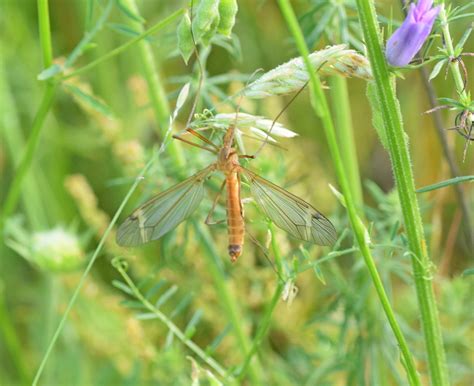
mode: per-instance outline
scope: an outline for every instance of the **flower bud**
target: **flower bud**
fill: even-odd
[[[433,0],[419,0],[417,4],[411,3],[407,16],[402,24],[388,40],[386,48],[386,56],[387,60],[390,65],[399,67],[408,65],[421,48],[424,43],[430,34],[435,20],[440,10],[440,6],[432,8]]]
[[[29,260],[36,264],[45,271],[56,272],[66,272],[71,271],[79,267],[84,261],[84,254],[81,248],[77,236],[61,228],[57,228],[51,230],[35,233],[32,239],[32,248],[31,255]]]

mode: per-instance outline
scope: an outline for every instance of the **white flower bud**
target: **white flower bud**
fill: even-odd
[[[57,272],[65,272],[73,270],[79,267],[84,261],[84,254],[81,248],[77,236],[61,228],[56,228],[51,230],[35,233],[32,238],[32,248],[30,260],[46,271]]]

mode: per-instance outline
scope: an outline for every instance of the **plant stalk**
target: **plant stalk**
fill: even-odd
[[[441,24],[441,28],[443,36],[446,49],[450,58],[455,59],[455,54],[446,13],[444,1],[442,1],[441,9],[438,16],[440,20]],[[467,93],[465,89],[465,85],[460,71],[459,64],[457,60],[451,60],[449,64],[452,73],[456,88],[458,94],[463,104],[468,105],[470,101]]]
[[[391,82],[390,75],[379,37],[380,35],[373,2],[369,0],[357,0],[357,6],[360,20],[375,80],[377,92],[385,124],[389,150],[393,170],[401,206],[412,259],[413,273],[421,316],[423,329],[428,356],[429,369],[433,385],[449,385],[448,377],[439,321],[432,283],[432,264],[428,255],[425,241],[423,228],[416,195],[413,174],[409,152],[402,123],[402,118]]]
[[[16,208],[21,192],[22,185],[33,160],[33,157],[39,142],[41,132],[47,115],[52,105],[54,99],[56,88],[56,84],[52,81],[48,81],[46,86],[40,106],[33,122],[31,131],[29,135],[26,147],[15,173],[13,181],[8,191],[5,203],[0,214],[0,231],[3,229],[6,218],[10,216]],[[37,4],[38,8],[38,15],[39,33],[41,45],[43,65],[47,68],[52,64],[52,49],[48,0],[38,0]]]
[[[156,64],[151,45],[148,41],[142,39],[138,43],[138,48],[146,81],[148,86],[148,92],[158,125],[158,131],[164,139],[169,127],[170,109],[161,77],[159,73],[158,65]],[[181,147],[176,141],[171,141],[168,151],[177,168],[184,168],[185,162]],[[123,0],[136,15],[140,16],[139,10],[137,5],[136,0]],[[144,32],[143,23],[136,21],[131,22],[132,27],[136,28],[140,33]]]
[[[296,43],[298,49],[307,67],[310,78],[310,94],[312,106],[317,116],[321,119],[326,135],[329,147],[339,182],[341,187],[351,224],[362,255],[363,256],[384,311],[400,348],[408,378],[411,385],[421,385],[413,358],[408,348],[406,341],[398,324],[372,257],[369,244],[370,240],[366,229],[359,217],[357,211],[352,195],[338,146],[337,139],[327,100],[324,94],[321,82],[317,74],[313,70],[308,56],[309,54],[303,35],[293,10],[288,0],[278,0],[283,15]]]
[[[53,62],[52,43],[51,37],[50,24],[49,9],[48,0],[38,0],[37,4],[38,12],[39,33],[41,49],[42,51],[43,68],[47,68],[51,66]]]
[[[226,377],[227,371],[216,361],[205,352],[182,332],[168,317],[152,304],[140,291],[127,273],[125,269],[118,264],[115,264],[115,267],[119,272],[125,281],[129,288],[133,291],[133,295],[152,313],[162,322],[163,322],[170,331],[184,344],[222,377]]]
[[[333,114],[335,126],[341,152],[342,161],[346,170],[346,174],[355,205],[360,214],[363,207],[363,196],[356,149],[354,135],[349,97],[347,84],[347,80],[340,76],[332,76],[329,81],[330,89],[330,95],[333,106],[337,106],[337,110]]]
[[[235,299],[231,294],[226,283],[222,269],[218,262],[221,258],[216,250],[209,233],[203,224],[194,222],[194,227],[207,253],[204,254],[211,275],[214,281],[216,291],[224,308],[226,314],[232,326],[239,347],[244,357],[250,352],[251,348],[250,340],[243,330],[243,321],[238,310],[238,305]],[[263,385],[261,378],[262,370],[258,358],[250,363],[249,370],[249,375],[252,385]]]

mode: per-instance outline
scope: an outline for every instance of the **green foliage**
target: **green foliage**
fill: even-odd
[[[194,50],[194,44],[192,38],[191,25],[191,21],[188,13],[185,13],[178,27],[178,47],[181,54],[186,64]]]
[[[2,226],[0,296],[0,378],[5,385],[35,384],[119,385],[160,384],[383,385],[404,385],[408,382],[398,346],[373,286],[345,210],[327,184],[338,185],[320,122],[312,114],[307,92],[302,92],[273,127],[272,138],[255,160],[241,161],[248,168],[310,202],[332,220],[338,232],[338,242],[331,248],[299,243],[274,226],[251,201],[244,204],[247,234],[243,254],[234,265],[228,261],[226,223],[209,227],[202,224],[223,179],[215,175],[206,182],[208,195],[191,218],[156,242],[134,249],[121,249],[115,243],[115,226],[136,206],[215,161],[215,155],[171,139],[186,127],[195,97],[196,108],[189,124],[220,145],[224,128],[236,120],[241,130],[238,150],[252,155],[260,146],[271,123],[290,99],[274,95],[257,100],[241,94],[260,75],[253,72],[262,67],[266,73],[298,55],[291,46],[287,28],[275,3],[252,4],[238,1],[194,1],[193,15],[174,1],[161,4],[128,0],[51,2],[39,0],[38,4],[14,2],[1,4],[9,22],[2,24],[0,66],[0,187]],[[435,283],[449,370],[454,384],[466,384],[472,377],[472,265],[460,232],[458,204],[451,190],[460,181],[467,192],[472,191],[471,176],[453,180],[439,167],[444,162],[425,111],[424,92],[407,71],[398,91],[410,141],[417,186],[428,186],[430,192],[418,195],[433,266],[428,267]],[[371,124],[364,79],[347,79],[347,96],[353,116],[334,98],[330,110],[353,123],[353,134],[347,141],[358,153],[360,175],[370,180],[361,189],[359,214],[376,268],[424,384],[429,382],[426,373],[426,356],[402,210],[380,142]],[[318,52],[330,44],[348,43],[362,55],[361,32],[353,2],[316,1],[303,2],[298,10],[306,39]],[[463,22],[470,8],[462,4],[447,13],[454,39],[465,52],[474,50]],[[440,95],[453,97],[439,100],[457,112],[446,111],[446,119],[466,109],[442,75],[433,79]],[[191,34],[191,18],[200,60],[185,68],[179,54],[188,62],[195,49]],[[215,220],[225,219],[226,213],[222,198],[216,206]],[[378,16],[384,23],[393,12],[389,7],[381,6]],[[337,74],[337,62],[325,64],[332,75]],[[472,153],[460,169],[468,175]],[[242,181],[243,198],[247,200],[251,189]],[[455,149],[461,154],[463,143],[454,142]]]
[[[238,4],[237,0],[220,0],[218,9],[220,18],[217,30],[220,34],[227,36],[231,35],[233,27],[234,27],[238,10]]]

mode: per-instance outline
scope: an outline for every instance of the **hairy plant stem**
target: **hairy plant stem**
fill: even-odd
[[[448,143],[447,137],[440,111],[435,109],[438,105],[436,92],[432,84],[429,79],[429,73],[426,67],[422,65],[419,69],[425,90],[429,100],[432,117],[441,146],[450,171],[451,179],[460,176],[460,172]],[[474,236],[472,232],[472,223],[471,216],[467,200],[464,193],[463,186],[459,184],[454,184],[453,188],[457,196],[461,209],[464,221],[463,231],[469,248],[474,247]],[[407,15],[407,3],[405,0],[401,0],[402,10],[405,16]]]
[[[466,92],[464,83],[459,66],[458,60],[451,60],[449,64],[451,71],[455,83],[456,89],[462,104],[469,105],[470,101],[467,92]],[[450,58],[455,59],[455,55],[454,48],[452,40],[450,33],[449,26],[446,13],[444,1],[442,1],[441,9],[438,16],[440,20],[441,28],[444,40],[445,47],[447,51]]]
[[[404,132],[400,113],[379,36],[379,31],[373,2],[369,0],[356,0],[361,25],[376,84],[376,88],[385,124],[391,161],[403,215],[412,260],[413,272],[428,356],[429,369],[432,385],[445,385],[449,384],[438,314],[432,284],[432,264],[427,253],[422,223],[417,200],[409,151]]]
[[[434,123],[442,149],[450,171],[451,178],[459,177],[461,173],[455,161],[449,146],[443,122],[440,111],[434,110],[432,113]],[[463,228],[464,234],[468,247],[468,251],[472,251],[474,246],[474,235],[472,226],[471,211],[470,212],[468,201],[464,193],[464,187],[460,184],[454,184],[453,188],[456,194],[462,212],[464,223]],[[428,96],[431,109],[438,107],[436,92],[429,80],[429,73],[423,66],[420,71],[425,90]]]
[[[293,10],[288,0],[278,0],[283,15],[295,41],[297,47],[307,67],[310,77],[310,91],[311,103],[316,114],[321,120],[323,124],[332,158],[345,201],[350,221],[362,255],[371,277],[381,303],[390,325],[400,347],[400,348],[408,378],[411,384],[416,385],[420,384],[414,361],[401,330],[397,322],[373,259],[369,245],[370,241],[366,230],[358,214],[352,195],[340,153],[334,127],[329,108],[319,77],[313,70],[308,57],[309,53],[301,30]]]
[[[474,246],[474,236],[472,230],[472,221],[468,204],[464,194],[463,187],[456,184],[455,188],[462,211],[465,224],[463,227],[465,233],[468,246],[468,250],[472,250]],[[460,175],[459,171],[446,144],[445,135],[439,112],[435,110],[434,115],[435,123],[442,142],[444,152],[453,178]],[[466,92],[458,61],[452,60],[449,64],[452,75],[455,82],[456,90],[462,103],[466,105],[470,104],[468,93]],[[455,54],[446,13],[444,1],[439,14],[442,32],[446,48],[450,57],[454,58]],[[433,89],[430,83],[424,80],[425,86],[429,95],[431,104],[434,108],[437,105],[435,96],[428,92]],[[424,79],[426,78],[426,71],[423,67],[422,71]]]

